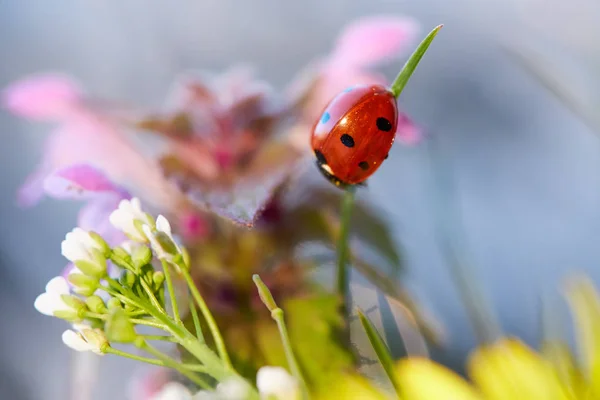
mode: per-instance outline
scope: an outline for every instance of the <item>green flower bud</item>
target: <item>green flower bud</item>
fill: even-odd
[[[85,303],[80,299],[74,296],[64,294],[60,296],[63,302],[67,305],[72,308],[77,312],[83,308],[86,308],[86,303]]]
[[[140,272],[140,276],[144,281],[150,285],[153,285],[153,277],[154,269],[152,265],[151,264],[147,264],[142,267]]]
[[[106,312],[107,309],[103,299],[96,295],[94,295],[87,298],[86,298],[85,302],[88,308],[93,312],[98,313],[102,313]]]
[[[79,316],[77,312],[78,311],[70,310],[58,310],[54,312],[54,316],[61,319],[74,323],[81,322],[82,320]]]
[[[68,275],[69,282],[73,284],[75,292],[84,296],[90,296],[94,294],[98,287],[98,280],[94,278],[81,274],[76,273]]]
[[[121,284],[126,287],[131,288],[135,285],[137,279],[136,275],[132,272],[128,270],[124,270],[121,274],[120,279],[119,279]]]
[[[146,246],[136,246],[133,251],[132,255],[132,259],[133,263],[138,269],[147,264],[151,262],[152,258],[152,253],[151,249]]]
[[[106,322],[105,328],[105,332],[108,339],[110,341],[125,343],[132,343],[137,337],[134,327],[125,312],[121,309],[114,309]]]
[[[131,257],[127,251],[121,247],[114,247],[110,255],[110,258],[113,263],[121,268],[126,269],[132,269],[132,262]]]
[[[264,303],[268,310],[272,312],[278,308],[278,307],[269,289],[268,288],[257,274],[253,275],[253,280],[258,290],[260,299]]]
[[[110,298],[107,304],[109,310],[118,309],[122,308],[122,305],[120,300],[116,298]]]
[[[93,240],[99,245],[103,254],[104,258],[108,258],[110,254],[111,250],[109,245],[106,242],[100,235],[93,231],[89,231],[88,233]]]
[[[106,274],[106,260],[102,258],[100,262],[83,260],[78,260],[74,262],[75,266],[85,275],[98,279],[103,278]],[[95,251],[99,252],[98,250]]]
[[[164,272],[160,271],[155,271],[153,274],[153,286],[155,291],[159,290],[163,285],[165,278]]]

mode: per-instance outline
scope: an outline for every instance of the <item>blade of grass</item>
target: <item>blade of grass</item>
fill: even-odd
[[[370,320],[365,315],[361,310],[357,308],[357,312],[362,326],[372,346],[375,351],[380,362],[398,395],[399,396],[401,395],[399,383],[396,379],[394,369],[394,362],[389,349]]]

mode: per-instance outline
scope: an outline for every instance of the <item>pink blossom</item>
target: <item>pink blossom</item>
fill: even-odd
[[[172,189],[163,178],[158,165],[142,155],[130,142],[116,117],[105,111],[91,105],[91,101],[84,96],[83,92],[73,80],[57,75],[41,75],[28,78],[12,84],[2,94],[2,105],[17,115],[38,120],[49,120],[60,124],[50,135],[46,141],[42,160],[36,171],[30,175],[19,192],[18,199],[20,204],[26,206],[35,205],[44,195],[43,181],[57,169],[71,164],[86,163],[101,168],[112,180],[130,184],[149,198],[151,202],[167,207],[174,207],[175,196],[169,194],[167,189]]]
[[[75,164],[57,170],[46,177],[43,183],[43,187],[48,196],[60,199],[71,199],[88,201],[79,212],[78,226],[85,230],[93,230],[105,238],[109,244],[114,245],[118,244],[125,239],[122,233],[115,229],[110,223],[108,218],[111,212],[115,210],[122,199],[127,199],[131,197],[127,191],[113,183],[99,170],[87,164]]]
[[[375,72],[372,68],[399,57],[405,52],[413,42],[418,30],[418,24],[411,18],[391,16],[370,16],[358,20],[348,25],[342,32],[336,41],[336,45],[329,56],[319,62],[313,74],[313,80],[304,78],[294,82],[288,89],[292,98],[307,96],[303,120],[305,125],[304,130],[294,131],[295,135],[292,139],[297,146],[302,141],[307,142],[303,149],[308,150],[308,138],[301,137],[309,134],[301,131],[311,130],[313,124],[319,117],[323,109],[332,98],[342,91],[350,86],[366,84],[376,84],[389,85],[390,81],[381,74]],[[398,139],[406,143],[413,143],[419,139],[420,131],[404,114],[400,112],[397,134]],[[308,90],[308,94],[303,91]]]

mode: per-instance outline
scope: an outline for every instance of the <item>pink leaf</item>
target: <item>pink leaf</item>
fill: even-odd
[[[418,30],[418,24],[412,19],[404,17],[386,16],[370,16],[349,24],[339,37],[334,51],[330,60],[334,65],[349,67],[364,67],[373,65],[397,56],[411,44]]]
[[[66,118],[73,112],[81,98],[81,92],[78,85],[73,81],[66,77],[48,74],[50,75],[41,75],[21,80],[14,83],[9,86],[2,92],[1,101],[2,105],[12,112],[20,116],[27,118],[43,120],[61,120]]]
[[[45,178],[44,183],[44,189],[49,196],[61,199],[67,198],[74,199],[87,199],[95,197],[102,193],[113,194],[124,194],[124,191],[109,180],[106,175],[96,168],[88,164],[74,164],[57,170]]]

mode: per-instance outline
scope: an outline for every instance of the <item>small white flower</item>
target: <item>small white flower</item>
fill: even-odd
[[[216,388],[216,393],[220,400],[237,400],[246,399],[248,396],[249,388],[247,384],[243,381],[239,379],[233,378],[226,381],[219,383]]]
[[[45,289],[45,293],[40,294],[36,299],[34,303],[34,306],[38,312],[50,316],[54,316],[54,311],[68,311],[72,309],[62,300],[61,295],[65,295],[70,294],[69,286],[65,278],[59,276],[50,280],[47,284]]]
[[[175,382],[170,382],[165,384],[160,391],[152,396],[149,400],[192,400],[192,394],[186,387],[179,383]]]
[[[126,234],[132,239],[139,242],[146,242],[147,238],[135,227],[135,221],[137,220],[145,224],[150,224],[151,222],[146,214],[142,210],[140,202],[138,198],[133,198],[130,200],[121,200],[117,209],[111,213],[109,220],[112,225]]]
[[[279,400],[295,400],[300,398],[300,390],[297,380],[288,373],[284,368],[280,367],[265,366],[265,367],[260,368],[257,374],[257,387],[262,398],[265,399],[272,395]]]
[[[103,332],[97,329],[92,329],[86,325],[72,325],[78,331],[66,330],[62,335],[62,340],[65,345],[74,350],[81,352],[91,351],[99,355],[104,355],[103,348],[108,342]]]
[[[172,258],[174,253],[180,253],[181,251],[172,234],[170,223],[168,221],[163,215],[159,215],[156,220],[156,233],[154,233],[149,225],[143,225],[142,228],[145,235],[148,239],[152,247],[159,258],[162,259]],[[162,243],[156,235],[161,235]],[[167,249],[164,249],[166,245]],[[167,248],[171,247],[171,249]]]
[[[92,252],[94,249],[98,251],[102,252],[103,250],[99,243],[94,240],[89,234],[89,233],[80,228],[74,228],[71,232],[67,233],[61,244],[61,251],[63,256],[72,262],[82,260],[96,263],[97,261]]]

